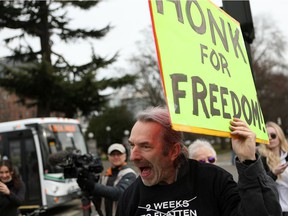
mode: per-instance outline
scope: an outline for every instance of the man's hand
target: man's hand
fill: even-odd
[[[82,191],[89,192],[93,193],[94,189],[94,185],[95,183],[94,181],[87,178],[79,178],[78,177],[77,182]]]
[[[230,123],[230,127],[232,138],[232,147],[238,158],[242,163],[245,160],[256,160],[255,154],[256,152],[256,137],[255,133],[250,130],[246,123],[242,120],[237,118],[233,118],[233,119]]]

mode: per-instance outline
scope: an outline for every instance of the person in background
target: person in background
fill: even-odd
[[[206,140],[204,139],[198,139],[194,141],[194,142],[190,144],[188,148],[189,156],[190,159],[193,159],[203,163],[215,163],[217,160],[217,155],[215,150],[211,144]]]
[[[284,216],[288,216],[288,168],[287,170],[288,162],[288,144],[283,131],[279,125],[273,122],[267,122],[266,125],[267,132],[269,136],[269,145],[261,144],[259,147],[259,153],[261,154],[264,167],[268,175],[272,177],[276,181],[276,185],[279,193],[280,203],[283,212],[282,215]]]
[[[134,170],[127,165],[126,160],[127,156],[125,147],[121,144],[116,143],[111,145],[108,149],[108,159],[111,165],[106,171],[105,175],[100,178],[100,182],[95,184],[94,180],[78,178],[77,180],[79,187],[84,191],[89,193],[93,198],[92,200],[94,204],[99,215],[108,216],[114,216],[116,213],[116,209],[118,201],[120,197],[123,193],[126,188],[136,179],[136,174]]]
[[[169,114],[166,108],[157,107],[149,108],[138,114],[137,120],[130,133],[129,142],[131,146],[131,152],[130,159],[139,170],[139,176],[124,192],[119,201],[116,216],[162,215],[173,215],[236,216],[279,216],[281,213],[281,209],[278,199],[277,189],[273,180],[266,174],[261,161],[256,153],[256,136],[249,128],[245,122],[237,118],[231,119],[230,126],[233,148],[237,156],[236,165],[239,175],[239,179],[238,184],[234,181],[232,175],[225,170],[212,164],[206,163],[201,163],[197,161],[188,159],[185,155],[187,150],[184,146],[182,139],[182,133],[173,129],[171,125]]]
[[[0,215],[7,216],[17,216],[19,213],[18,207],[22,204],[25,198],[25,186],[22,180],[21,179],[20,175],[18,175],[13,167],[11,162],[7,159],[8,160],[1,160],[0,163]]]

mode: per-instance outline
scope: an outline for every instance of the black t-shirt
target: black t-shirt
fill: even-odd
[[[215,216],[217,215],[222,216],[221,211],[218,207],[220,202],[224,202],[221,196],[221,191],[226,189],[222,187],[225,185],[231,188],[231,193],[237,194],[237,188],[232,176],[221,168],[214,165],[197,163],[196,161],[192,161],[189,163],[190,169],[182,178],[170,185],[157,185],[149,187],[144,185],[140,177],[128,188],[123,197],[126,201],[124,206],[118,206],[119,210],[123,209],[128,209],[131,211],[124,213],[129,216],[136,215],[143,215],[147,216],[158,215],[192,215]],[[239,196],[230,197],[238,203]],[[199,168],[203,166],[205,167],[205,169]]]
[[[232,175],[220,167],[212,164],[204,164],[193,160],[189,160],[186,165],[180,168],[177,181],[169,185],[163,185],[145,186],[139,176],[134,183],[129,186],[118,203],[117,216],[158,216],[162,215],[177,216],[222,216],[243,215],[248,216],[277,215],[281,210],[277,197],[277,190],[271,178],[267,176],[263,168],[261,161],[259,160],[249,167],[242,164],[236,164],[239,175],[239,185],[234,181]],[[241,194],[242,202],[240,199]]]

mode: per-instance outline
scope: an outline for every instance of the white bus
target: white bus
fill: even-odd
[[[52,118],[36,118],[0,123],[0,157],[7,157],[12,161],[14,166],[18,169],[26,186],[26,191],[25,202],[20,208],[21,211],[41,209],[48,209],[64,203],[80,196],[80,190],[75,179],[64,179],[63,173],[61,169],[49,165],[49,155],[62,151],[78,149],[83,154],[87,154],[87,149],[81,129],[80,125],[78,120],[63,118]]]

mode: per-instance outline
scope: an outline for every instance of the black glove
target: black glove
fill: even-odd
[[[89,193],[93,193],[94,189],[95,182],[94,181],[87,178],[79,178],[78,177],[77,182],[82,191],[89,192]]]

